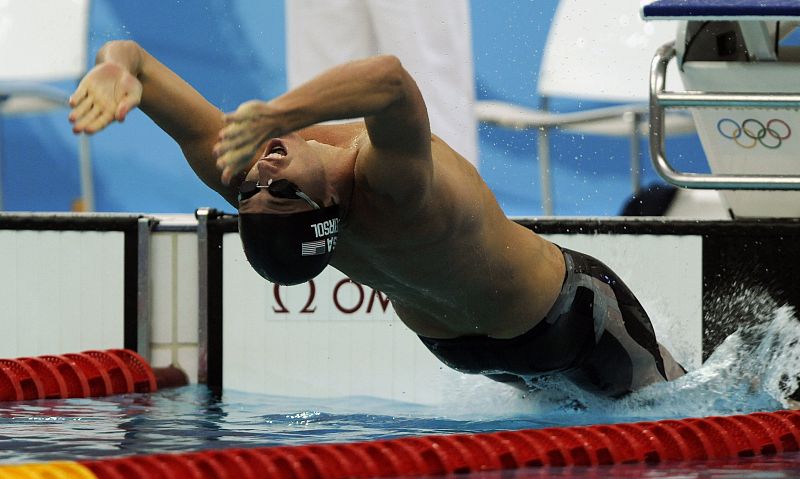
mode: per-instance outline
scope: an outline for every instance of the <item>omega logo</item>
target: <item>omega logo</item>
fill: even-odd
[[[344,278],[337,282],[332,292],[332,300],[335,307],[342,314],[354,314],[360,312],[371,313],[378,308],[385,313],[389,308],[390,300],[381,292],[362,285],[348,278]],[[317,288],[313,279],[307,282],[309,289],[308,296],[303,307],[298,312],[302,314],[312,314],[316,312],[317,306]],[[273,284],[273,294],[276,305],[272,307],[275,314],[287,314],[292,313],[285,305],[281,296],[281,285]],[[355,292],[355,301],[347,302],[342,300],[346,291]]]

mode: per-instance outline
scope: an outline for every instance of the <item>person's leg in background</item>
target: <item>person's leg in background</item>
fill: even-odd
[[[377,54],[392,54],[397,56],[418,83],[427,104],[433,132],[476,166],[478,162],[477,139],[477,123],[474,112],[475,86],[471,39],[471,19],[468,0],[427,1],[423,0],[291,0],[286,2],[287,40],[287,71],[289,88],[294,87],[326,69],[347,61]]]
[[[427,104],[433,133],[440,137],[474,165],[478,166],[477,123],[474,111],[475,87],[469,2],[465,0],[432,1],[428,0],[369,0],[370,12],[373,22],[373,28],[379,44],[378,52],[395,54],[416,80]]]
[[[365,0],[287,0],[285,4],[287,63],[287,85],[290,89],[298,86],[324,71],[339,64],[352,60],[377,54],[377,41],[373,33],[371,20]]]

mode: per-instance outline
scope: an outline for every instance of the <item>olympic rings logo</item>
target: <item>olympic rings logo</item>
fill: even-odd
[[[753,148],[759,143],[766,148],[771,149],[776,149],[780,147],[784,141],[791,137],[792,131],[788,124],[784,120],[778,119],[771,119],[765,124],[758,120],[750,118],[745,120],[740,124],[735,120],[728,118],[718,120],[717,127],[718,132],[725,138],[733,141],[741,147],[749,149]]]

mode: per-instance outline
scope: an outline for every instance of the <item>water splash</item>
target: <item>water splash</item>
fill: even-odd
[[[800,372],[800,349],[796,348],[800,340],[800,324],[792,307],[779,304],[764,286],[751,287],[735,281],[723,291],[712,293],[705,298],[706,310],[705,324],[727,331],[733,330],[715,350],[702,366],[676,381],[647,388],[621,401],[621,407],[628,407],[649,415],[661,413],[672,416],[695,416],[742,413],[793,407],[792,396],[798,388],[798,376]]]
[[[535,390],[525,393],[497,384],[467,380],[455,385],[460,400],[443,407],[449,415],[488,418],[512,414],[536,416],[540,420],[550,419],[560,424],[614,421],[618,418],[654,419],[699,416],[736,414],[799,407],[793,399],[800,387],[800,324],[792,307],[780,305],[763,287],[749,288],[735,282],[724,292],[706,298],[706,323],[731,332],[701,367],[672,382],[652,385],[618,400],[613,400],[589,394],[563,379],[549,378],[538,382]]]
[[[634,415],[645,416],[656,415],[673,416],[699,416],[744,413],[762,410],[774,410],[792,407],[790,396],[798,389],[798,375],[800,371],[800,350],[796,347],[800,338],[800,325],[791,307],[784,306],[776,309],[767,316],[760,317],[758,322],[743,326],[726,338],[702,366],[674,382],[656,385],[644,389],[620,401],[616,407],[628,413],[635,411]]]

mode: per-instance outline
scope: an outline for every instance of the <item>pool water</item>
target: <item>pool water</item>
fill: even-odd
[[[605,415],[572,409],[565,404],[562,410],[544,414],[515,414],[512,418],[483,413],[471,418],[460,413],[452,417],[444,416],[440,408],[384,401],[373,398],[343,398],[328,400],[301,399],[226,391],[222,402],[212,399],[204,387],[190,386],[149,395],[129,395],[98,399],[76,399],[7,404],[0,408],[0,463],[36,462],[65,459],[77,460],[151,453],[189,451],[217,448],[359,441],[416,435],[495,431],[570,425],[636,421],[644,418]],[[528,469],[512,472],[471,474],[469,478],[550,477],[613,478],[715,478],[779,478],[800,476],[800,452],[780,455],[726,461],[597,467],[579,467]]]
[[[8,403],[0,406],[0,462],[21,462],[66,459],[86,459],[111,456],[232,447],[245,447],[373,440],[415,435],[508,430],[619,421],[632,418],[601,417],[594,414],[515,414],[509,417],[496,413],[470,416],[463,411],[447,415],[441,406],[424,406],[363,397],[338,398],[325,400],[284,397],[226,391],[222,400],[214,400],[203,386],[189,386],[147,395],[126,395],[95,399],[42,400],[23,403]]]
[[[453,397],[437,405],[420,405],[366,397],[329,398],[296,398],[227,391],[220,400],[211,397],[203,386],[192,386],[142,395],[127,395],[90,399],[45,400],[0,404],[0,463],[40,462],[54,460],[80,460],[127,455],[237,447],[247,447],[359,441],[431,434],[465,433],[734,414],[783,409],[791,405],[785,397],[797,388],[797,373],[800,369],[800,325],[791,309],[777,306],[759,322],[733,333],[700,368],[671,383],[653,385],[616,402],[591,396],[557,379],[537,382],[538,389],[526,394],[504,385],[465,377],[451,386]],[[530,470],[501,473],[502,477],[692,477],[800,477],[800,453],[726,461],[632,466]],[[472,474],[472,477],[501,477],[497,474]]]

